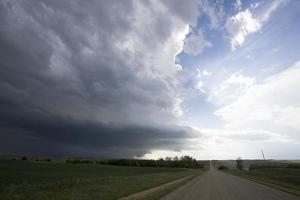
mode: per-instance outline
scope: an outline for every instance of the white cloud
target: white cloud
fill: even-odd
[[[187,53],[192,55],[196,55],[202,53],[204,49],[208,47],[212,47],[212,45],[210,41],[206,40],[202,32],[202,31],[199,30],[197,33],[193,33],[190,37],[186,38],[184,41],[183,51]]]
[[[237,46],[241,46],[245,41],[247,36],[250,34],[254,33],[261,29],[262,25],[260,21],[258,19],[254,18],[252,14],[249,9],[244,10],[246,11],[242,11],[231,17],[227,19],[227,21],[225,25],[226,29],[229,34],[231,38],[231,46],[232,50],[236,49]]]
[[[194,85],[194,89],[195,89],[203,93],[206,93],[206,89],[205,91],[203,80],[204,82],[205,78],[212,75],[212,72],[209,71],[205,69],[203,70],[197,69],[196,84]]]
[[[274,132],[261,129],[216,129],[202,128],[198,129],[201,134],[201,142],[203,149],[197,154],[203,157],[207,156],[210,159],[234,159],[241,156],[242,158],[249,159],[254,159],[261,158],[261,150],[263,149],[267,159],[274,158],[280,159],[284,158],[286,159],[295,157],[299,151],[299,147],[300,141],[296,141],[283,134],[278,132]],[[280,145],[280,151],[278,148]]]
[[[282,49],[279,47],[275,47],[277,48],[273,48],[271,51],[271,53],[275,54],[276,53],[280,51]]]
[[[284,0],[273,0],[264,12],[261,13],[260,17],[255,18],[250,10],[248,9],[239,12],[235,15],[228,18],[226,22],[225,27],[230,37],[231,47],[232,50],[236,49],[238,46],[242,46],[242,45],[245,41],[248,35],[255,33],[260,30],[263,26],[269,19],[274,11],[277,10],[280,5],[284,2],[287,2]],[[241,10],[241,1],[237,0],[235,6],[237,10]],[[255,9],[256,8],[260,5],[259,3],[255,3],[250,5],[251,10]]]
[[[196,89],[202,92],[202,93],[206,93],[206,91],[205,91],[203,82],[199,81],[198,81],[195,86],[195,90]]]
[[[258,141],[260,142],[265,141],[281,141],[279,142],[285,141],[289,141],[286,137],[281,134],[268,131],[264,130],[260,130],[248,129],[244,130],[228,129],[200,129],[199,131],[201,132],[204,137],[208,137],[208,138],[212,137],[216,137],[223,140],[225,139],[236,140],[234,141],[243,140],[255,142]]]
[[[256,2],[250,5],[251,9],[254,9],[260,6],[260,2]]]
[[[210,24],[210,28],[215,29],[219,27],[221,21],[225,14],[224,12],[223,3],[222,1],[218,1],[214,2],[214,4],[210,3],[213,1],[203,0],[201,1],[200,2],[200,8],[202,12],[203,13],[209,18]]]
[[[264,22],[268,21],[273,12],[278,9],[278,7],[283,3],[288,1],[284,0],[273,0],[271,4],[263,14],[260,19],[260,21],[264,23]]]
[[[247,88],[245,93],[238,98],[232,103],[221,108],[214,113],[225,121],[227,127],[236,128],[254,127],[258,128],[263,127],[271,130],[276,128],[278,130],[293,130],[300,131],[300,93],[298,92],[300,85],[300,62],[297,62],[295,65],[280,73],[267,79],[262,84],[254,84]]]
[[[218,105],[223,105],[227,103],[231,102],[235,100],[240,96],[243,95],[248,88],[255,84],[255,79],[250,77],[245,76],[239,71],[233,74],[227,79],[221,83],[218,87],[212,90],[211,91],[209,95],[208,100],[217,104]]]
[[[203,70],[202,75],[205,76],[211,76],[212,74],[212,72],[205,70]]]
[[[248,87],[252,85],[253,85],[254,81],[254,79],[249,77],[247,77],[241,74],[241,72],[237,72],[233,74],[228,79],[222,83],[225,85],[229,85],[231,84],[244,85],[246,87]]]
[[[197,78],[205,77],[213,75],[211,74],[213,73],[205,69],[203,70],[197,69]]]
[[[234,6],[237,11],[240,11],[242,7],[242,1],[240,0],[236,0],[236,4],[235,2]]]

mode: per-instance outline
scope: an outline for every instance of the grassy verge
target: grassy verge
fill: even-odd
[[[93,164],[77,164],[51,163],[41,163],[21,162],[15,161],[13,162],[0,162],[0,195],[2,200],[41,200],[61,200],[59,199],[67,200],[76,199],[81,200],[90,199],[113,200],[155,187],[162,184],[187,176],[195,174],[197,170],[170,168],[132,167],[121,167]]]
[[[265,168],[263,169],[257,169],[249,171],[235,170],[228,170],[229,173],[243,177],[254,181],[263,184],[276,188],[280,190],[294,194],[298,196],[300,196],[300,170],[298,169],[275,168]]]
[[[195,178],[196,177],[200,175],[205,171],[203,169],[195,174],[181,178],[158,186],[141,192],[131,195],[130,196],[121,198],[120,200],[157,200],[171,192],[181,186],[189,182]]]

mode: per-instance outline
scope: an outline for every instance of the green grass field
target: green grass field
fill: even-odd
[[[300,169],[277,168],[263,168],[261,169],[255,169],[250,171],[238,170],[228,170],[233,174],[252,179],[270,186],[279,186],[279,189],[282,189],[288,192],[300,195]]]
[[[198,171],[189,169],[167,168],[133,167],[124,167],[93,164],[70,164],[50,162],[51,163],[38,163],[27,161],[2,161],[0,163],[0,194],[1,200],[13,200],[20,199],[32,200],[30,199],[39,200],[41,199],[46,200],[60,200],[79,199],[77,200],[89,199],[106,200],[115,199],[147,189],[176,179],[182,177],[196,173]]]

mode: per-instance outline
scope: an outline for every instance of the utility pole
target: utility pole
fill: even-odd
[[[265,162],[265,156],[263,150],[261,150],[262,155]]]

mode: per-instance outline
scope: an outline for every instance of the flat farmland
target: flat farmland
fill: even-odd
[[[254,180],[264,184],[279,188],[280,189],[297,195],[300,196],[300,169],[277,168],[276,168],[264,168],[260,169],[254,169],[250,171],[236,170],[230,170],[230,173]]]
[[[63,200],[74,199],[82,200],[89,199],[95,199],[108,200],[115,199],[148,189],[171,181],[183,177],[197,173],[199,170],[175,168],[141,167],[129,167],[113,166],[97,164],[73,164],[57,163],[53,162],[49,163],[37,163],[29,161],[0,161],[0,195],[2,200],[15,200],[19,199],[34,200],[42,199],[44,200],[65,199]]]

